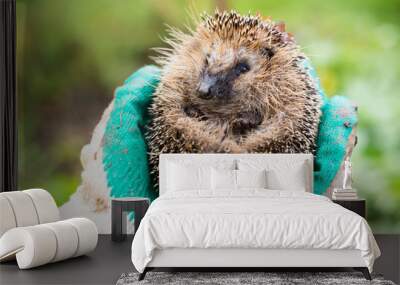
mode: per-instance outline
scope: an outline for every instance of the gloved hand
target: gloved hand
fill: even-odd
[[[103,140],[103,160],[104,170],[107,175],[107,181],[111,197],[124,197],[128,196],[143,197],[148,197],[153,199],[157,196],[155,191],[153,191],[150,179],[147,158],[147,146],[144,137],[144,133],[145,127],[149,121],[148,108],[151,102],[152,95],[159,81],[160,72],[159,68],[152,66],[145,66],[134,73],[125,81],[123,86],[117,88],[115,92],[113,103],[113,108],[106,126]]]
[[[126,197],[130,196],[156,198],[157,194],[152,188],[147,160],[147,148],[144,136],[144,129],[149,120],[148,111],[152,96],[159,81],[160,69],[154,66],[145,66],[134,73],[126,80],[122,86],[116,89],[113,100],[106,109],[94,130],[90,143],[84,146],[81,151],[81,162],[83,167],[81,184],[77,190],[61,208],[66,214],[79,209],[83,215],[94,212],[99,213],[110,208],[110,197]],[[99,216],[98,225],[105,224]]]
[[[305,69],[314,79],[320,95],[323,100],[323,104],[321,108],[322,113],[320,121],[316,145],[317,145],[314,163],[314,193],[319,194],[324,194],[327,190],[331,190],[333,182],[340,169],[346,157],[350,157],[353,149],[356,143],[356,137],[355,133],[358,120],[357,115],[357,108],[347,97],[339,96],[335,96],[331,98],[327,98],[320,84],[319,79],[315,70],[308,59],[303,62]]]

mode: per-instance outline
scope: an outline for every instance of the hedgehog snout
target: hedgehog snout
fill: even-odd
[[[197,90],[198,97],[202,99],[208,100],[213,98],[226,100],[230,98],[232,93],[231,88],[230,78],[225,75],[218,74],[214,75],[206,73],[201,80]]]
[[[201,80],[199,85],[197,89],[197,93],[199,98],[208,100],[212,98],[211,89],[215,84],[217,80],[216,76],[211,76],[207,74],[205,74]]]

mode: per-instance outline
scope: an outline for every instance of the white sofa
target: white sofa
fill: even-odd
[[[60,215],[56,204],[52,196],[46,191],[42,189],[29,189],[31,190],[7,192],[0,193],[0,262],[16,259],[20,269],[26,269],[82,255],[94,250],[97,244],[98,236],[97,228],[91,220],[84,218],[76,218],[60,221]]]

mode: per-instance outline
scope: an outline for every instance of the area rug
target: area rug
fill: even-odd
[[[366,280],[360,272],[320,272],[316,273],[310,272],[148,272],[144,280],[138,282],[138,273],[132,273],[122,274],[115,285],[153,284],[162,285],[166,284],[177,285],[191,284],[236,285],[256,284],[279,285],[316,284],[332,285],[363,284],[396,285],[392,281],[384,280],[382,276],[378,275],[373,275],[373,281]]]

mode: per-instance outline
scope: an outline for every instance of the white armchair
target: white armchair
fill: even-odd
[[[82,255],[94,250],[97,244],[98,236],[97,228],[91,220],[84,218],[75,218],[62,221],[59,221],[60,217],[58,209],[52,196],[46,191],[42,189],[29,189],[31,190],[8,192],[0,193],[0,262],[16,258],[18,265],[20,269],[26,269],[61,260]]]

